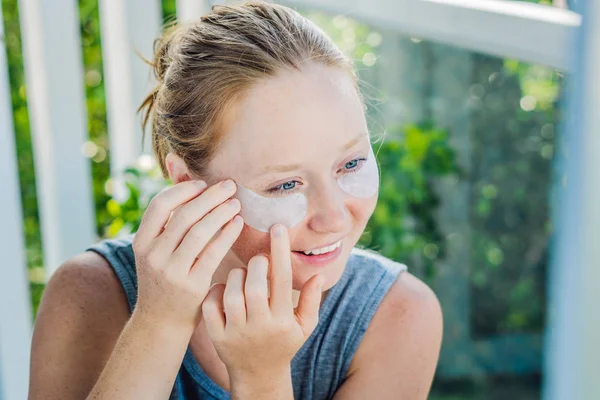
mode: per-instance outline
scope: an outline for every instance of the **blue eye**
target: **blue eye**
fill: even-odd
[[[359,163],[361,164],[366,161],[366,158],[358,158],[347,162],[343,167],[347,170],[346,171],[351,173],[356,172],[360,169]]]
[[[288,190],[294,189],[296,184],[296,181],[288,181],[281,185],[281,188],[287,191]]]
[[[345,168],[348,169],[354,169],[358,164],[358,159],[355,159],[345,164]]]
[[[292,192],[296,187],[297,181],[288,181],[278,186],[268,190],[269,193],[279,193]]]

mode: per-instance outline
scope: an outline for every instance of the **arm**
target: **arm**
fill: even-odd
[[[104,258],[95,253],[86,252],[68,261],[58,269],[48,284],[43,296],[35,326],[32,345],[29,399],[85,399],[96,384],[96,393],[106,390],[107,395],[118,392],[120,397],[135,398],[168,397],[186,344],[183,340],[165,340],[166,332],[153,329],[133,318],[128,322],[130,317],[126,298],[117,278]],[[126,391],[135,388],[135,396]],[[132,364],[143,367],[132,368]],[[178,346],[183,348],[179,351],[175,351]],[[138,386],[143,386],[142,393]]]
[[[181,365],[188,343],[193,332],[167,327],[154,322],[145,320],[134,312],[119,338],[109,359],[93,389],[86,399],[131,399],[135,398],[152,399],[165,399],[169,398],[178,371]]]
[[[86,395],[93,399],[146,398],[168,398],[190,339],[199,321],[201,303],[209,290],[212,276],[226,254],[238,237],[243,227],[238,199],[229,200],[237,188],[232,180],[208,187],[204,181],[187,180],[165,189],[152,198],[132,243],[138,275],[138,288],[136,308],[129,322],[127,302],[118,281],[105,261],[99,261],[97,255],[85,254],[62,265],[46,289],[33,343],[32,364],[31,398],[82,398]],[[46,367],[49,361],[55,365]]]
[[[422,282],[407,272],[403,272],[382,301],[355,354],[345,382],[336,393],[334,399],[339,400],[362,399],[366,398],[416,400],[426,399],[431,386],[440,350],[442,335],[442,315],[439,303],[434,293]]]

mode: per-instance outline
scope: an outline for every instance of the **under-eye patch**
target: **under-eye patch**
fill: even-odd
[[[271,198],[261,196],[237,183],[238,188],[236,196],[241,202],[241,214],[246,224],[262,232],[268,232],[272,225],[279,223],[285,226],[289,229],[296,225],[303,220],[307,212],[308,204],[305,194],[295,193],[287,196]]]
[[[338,184],[342,190],[353,197],[362,198],[368,198],[377,194],[379,186],[379,175],[377,163],[372,149],[370,149],[369,153],[361,168],[353,173],[346,173],[338,178]]]

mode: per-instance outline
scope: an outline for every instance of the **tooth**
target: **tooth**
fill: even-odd
[[[318,255],[330,252],[336,249],[341,245],[341,241],[339,241],[334,244],[320,249],[316,249],[307,251],[303,251],[304,254],[309,255]]]

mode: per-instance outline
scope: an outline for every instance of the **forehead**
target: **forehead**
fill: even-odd
[[[211,170],[216,173],[240,179],[251,176],[266,165],[301,164],[340,156],[340,149],[350,140],[367,130],[364,114],[358,94],[354,88],[352,78],[343,69],[312,64],[300,71],[282,71],[278,76],[267,79],[258,84],[225,115],[225,130],[223,143],[211,164]]]

